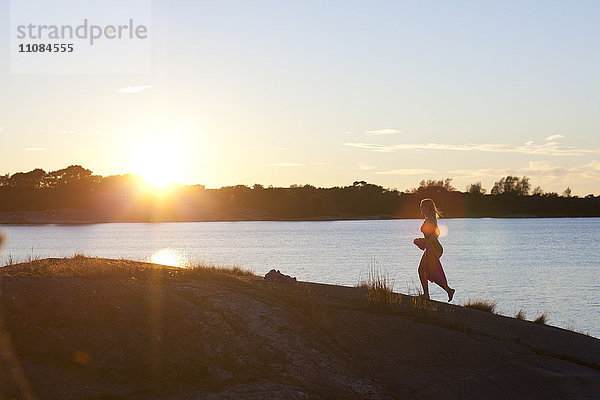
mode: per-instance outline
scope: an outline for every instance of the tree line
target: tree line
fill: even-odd
[[[245,185],[228,186],[217,189],[208,189],[201,185],[180,185],[164,195],[145,189],[141,178],[131,174],[107,176],[94,175],[92,171],[79,165],[75,165],[49,173],[41,169],[0,176],[0,212],[44,211],[66,209],[87,210],[95,222],[116,221],[182,221],[205,220],[379,218],[419,218],[418,203],[427,196],[435,200],[446,217],[498,217],[521,216],[556,217],[569,216],[600,216],[600,196],[588,195],[584,197],[572,196],[569,188],[560,194],[554,192],[546,193],[539,186],[532,190],[529,177],[505,176],[495,183],[488,194],[479,181],[471,184],[462,192],[453,187],[451,178],[421,181],[418,187],[403,191],[387,188],[364,181],[355,181],[351,185],[323,188],[310,185],[294,185],[284,188],[256,184],[250,187]]]

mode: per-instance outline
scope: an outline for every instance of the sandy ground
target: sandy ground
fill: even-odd
[[[436,302],[424,306],[409,296],[397,295],[393,305],[370,304],[363,289],[304,283],[266,283],[260,278],[208,272],[192,277],[178,276],[176,270],[164,267],[162,275],[146,264],[119,260],[96,260],[94,264],[130,268],[130,273],[64,274],[59,271],[67,263],[71,272],[86,260],[81,257],[67,260],[47,259],[0,269],[0,399],[29,397],[41,399],[275,399],[339,398],[358,399],[499,399],[598,398],[600,391],[600,340],[564,330]]]

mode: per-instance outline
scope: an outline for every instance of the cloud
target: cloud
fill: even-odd
[[[490,169],[480,168],[478,169],[460,169],[448,171],[449,174],[456,175],[460,175],[464,177],[479,177],[483,176],[498,177],[518,174],[515,169]]]
[[[307,164],[299,163],[294,163],[289,162],[285,163],[274,163],[266,164],[267,166],[284,167],[298,167],[306,165]]]
[[[582,156],[586,154],[600,154],[600,149],[593,149],[564,146],[559,146],[557,142],[552,142],[542,145],[538,145],[528,142],[524,145],[504,144],[458,144],[460,145],[431,143],[423,144],[408,144],[386,145],[370,143],[346,143],[343,145],[351,147],[378,152],[393,152],[405,150],[412,150],[416,151],[423,150],[442,150],[465,151],[495,152],[500,153],[515,153],[530,154],[552,156]]]
[[[554,141],[558,139],[564,138],[564,136],[559,134],[554,134],[556,135],[552,135],[545,138],[545,141],[549,141],[550,142]]]
[[[44,147],[28,147],[30,148],[25,148],[25,151],[44,151],[48,150]]]
[[[493,177],[501,177],[509,175],[524,176],[534,177],[536,179],[543,178],[561,182],[572,183],[576,182],[600,180],[600,161],[594,160],[589,163],[572,167],[563,167],[555,166],[547,161],[530,161],[527,166],[513,169],[462,169],[449,171],[450,174],[457,175],[464,177],[480,177],[484,176]]]
[[[385,175],[417,175],[430,174],[435,173],[435,171],[427,169],[394,169],[392,170],[384,171],[380,171],[376,172],[376,174]]]
[[[392,135],[401,133],[401,131],[395,129],[387,128],[386,129],[382,129],[376,130],[366,131],[365,134],[370,136],[377,135]]]
[[[370,170],[374,169],[374,167],[364,164],[360,163],[359,162],[358,167],[359,169],[364,170]]]
[[[138,93],[142,91],[146,90],[152,87],[152,85],[142,85],[140,86],[128,86],[124,88],[119,89],[118,92],[121,93]]]

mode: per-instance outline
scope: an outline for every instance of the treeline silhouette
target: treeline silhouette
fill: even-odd
[[[498,217],[535,216],[539,217],[600,216],[600,196],[589,195],[584,197],[571,196],[569,187],[562,193],[545,193],[539,186],[531,191],[530,178],[509,176],[499,179],[487,195],[480,182],[470,184],[464,193],[453,187],[451,178],[421,181],[418,187],[403,192],[362,181],[355,181],[349,186],[321,188],[310,185],[293,185],[287,188],[256,185],[251,187],[242,185],[208,189],[201,185],[183,185],[175,187],[165,193],[150,190],[141,178],[130,174],[107,176],[94,175],[91,170],[75,165],[57,171],[46,172],[41,169],[0,176],[0,212],[4,216],[0,222],[61,222],[74,220],[91,222],[154,221],[245,220],[383,218],[419,218],[418,203],[425,197],[433,198],[447,217]]]

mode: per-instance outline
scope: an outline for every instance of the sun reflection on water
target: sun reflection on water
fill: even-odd
[[[157,264],[178,267],[186,267],[188,263],[187,257],[180,251],[175,250],[171,249],[162,249],[152,254],[150,258],[150,262]]]

